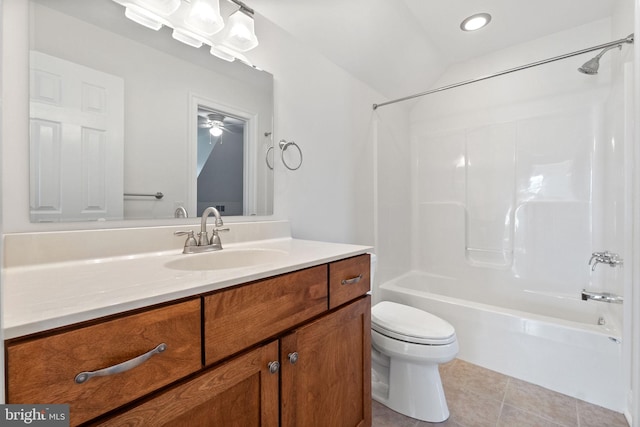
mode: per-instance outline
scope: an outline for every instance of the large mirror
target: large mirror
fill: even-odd
[[[123,7],[110,0],[30,0],[30,180],[31,221],[38,222],[81,221],[167,218],[199,215],[202,205],[217,206],[224,216],[266,216],[273,213],[273,78],[269,73],[236,61],[231,63],[213,57],[206,48],[195,49],[172,39],[170,29],[150,30],[125,18]]]

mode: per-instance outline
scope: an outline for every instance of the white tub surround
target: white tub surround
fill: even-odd
[[[634,258],[633,247],[626,242],[632,228],[630,200],[634,165],[628,162],[633,141],[628,126],[633,127],[630,74],[625,70],[632,61],[632,45],[603,55],[598,75],[586,76],[575,69],[593,57],[590,53],[423,97],[411,109],[411,141],[413,206],[411,270],[423,273],[416,284],[406,284],[390,293],[451,322],[459,335],[460,358],[620,412],[625,411],[625,388],[630,389],[631,363],[628,301],[632,297],[622,285]],[[551,34],[452,65],[432,87],[438,87],[613,40],[633,33],[630,5],[625,6],[617,15]],[[623,296],[626,304],[609,304],[580,300],[582,290]],[[624,264],[588,266],[592,253],[608,251],[618,254]]]
[[[292,239],[287,221],[229,224],[230,231],[221,235],[224,251],[256,250],[283,254],[267,262],[246,267],[192,271],[169,268],[166,263],[196,256],[181,254],[185,237],[174,237],[174,231],[192,228],[186,226],[111,230],[13,234],[5,235],[2,279],[4,287],[3,314],[5,340],[20,336],[186,297],[301,269],[365,253],[371,247]]]
[[[475,283],[464,283],[456,279],[413,272],[381,285],[378,292],[381,299],[413,306],[445,319],[454,326],[460,345],[459,358],[501,373],[619,412],[624,410],[624,390],[622,378],[620,331],[613,326],[614,322],[607,322],[607,304],[564,297],[558,295],[503,291],[494,293],[471,292],[473,288],[481,283],[482,277]]]

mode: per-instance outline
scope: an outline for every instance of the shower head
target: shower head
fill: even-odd
[[[622,43],[605,48],[599,54],[585,63],[580,67],[578,69],[579,72],[589,75],[594,75],[598,73],[599,65],[599,61],[602,56],[609,50],[615,48],[622,49]],[[627,43],[634,43],[634,34],[632,34],[623,40],[619,40]]]
[[[612,46],[607,48],[602,51],[596,56],[585,63],[580,67],[578,69],[579,72],[589,75],[594,75],[598,73],[599,65],[599,61],[602,56],[609,50],[614,49],[612,48],[617,48],[621,49],[623,45],[619,44],[619,45]]]

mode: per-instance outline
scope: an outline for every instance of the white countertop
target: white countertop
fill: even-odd
[[[257,249],[283,251],[285,255],[272,262],[247,267],[212,270],[185,271],[168,268],[165,263],[193,255],[184,254],[178,250],[94,259],[5,268],[2,273],[4,292],[3,296],[4,336],[8,339],[101,317],[212,291],[365,253],[372,248],[363,246],[310,241],[288,238],[280,238],[250,242],[226,244],[223,251]]]

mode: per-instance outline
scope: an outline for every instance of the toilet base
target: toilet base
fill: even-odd
[[[438,369],[438,364],[433,363],[425,364],[418,364],[387,357],[374,350],[377,354],[372,361],[372,376],[375,380],[372,385],[372,395],[373,399],[395,411],[407,416],[423,421],[432,422],[442,422],[448,419],[450,414],[446,401],[440,375]]]

